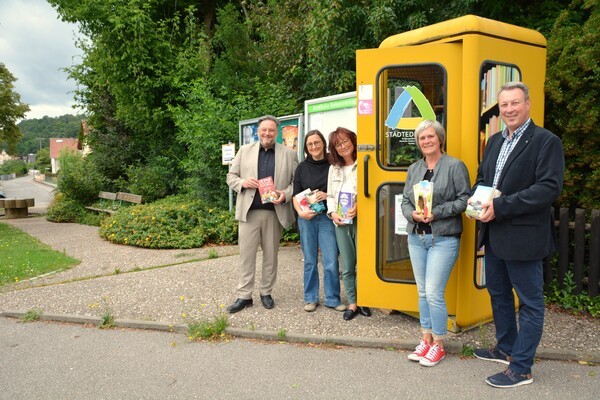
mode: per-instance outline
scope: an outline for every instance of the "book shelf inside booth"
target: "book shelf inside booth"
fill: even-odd
[[[491,61],[486,61],[481,65],[480,82],[479,119],[479,134],[478,162],[481,162],[485,148],[490,136],[504,129],[504,124],[500,117],[497,95],[500,89],[504,84],[514,81],[521,81],[521,73],[519,69],[516,65],[505,64]]]

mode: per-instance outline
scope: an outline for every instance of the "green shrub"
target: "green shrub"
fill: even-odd
[[[223,244],[228,243],[233,243],[232,239],[237,237],[237,226],[230,213],[208,208],[198,199],[189,199],[183,196],[174,196],[151,203],[122,209],[111,217],[103,221],[99,232],[102,237],[111,242],[149,248],[197,248],[208,242]]]
[[[294,225],[293,225],[283,231],[282,234],[282,241],[287,243],[291,242],[294,243],[298,243],[300,239],[299,238],[299,234]]]
[[[59,158],[60,166],[57,183],[58,190],[68,198],[82,204],[90,204],[96,200],[99,191],[105,190],[106,180],[97,170],[94,163],[88,158],[72,152],[62,152]]]
[[[128,191],[135,194],[141,195],[145,202],[149,203],[175,193],[178,180],[177,173],[177,169],[174,162],[170,158],[160,156],[149,161],[147,165],[138,164],[129,166],[127,170],[128,181],[126,184]]]
[[[558,281],[555,279],[546,290],[545,297],[546,304],[547,303],[558,305],[568,311],[576,313],[588,313],[595,317],[600,317],[600,295],[592,298],[585,293],[575,294],[573,293],[576,286],[573,280],[573,271],[567,271],[563,281],[563,285],[559,285]]]
[[[86,210],[80,202],[70,199],[62,193],[58,192],[55,196],[53,201],[50,205],[47,212],[46,219],[52,222],[63,223],[76,223],[93,226],[100,226],[103,220],[108,217],[108,214],[94,212]]]
[[[48,209],[46,217],[47,221],[56,222],[73,223],[77,222],[81,219],[84,218],[85,210],[82,206],[82,204],[74,200],[68,198],[62,193],[57,193]]]
[[[201,222],[201,223],[204,228],[208,241],[215,244],[237,244],[238,227],[238,223],[233,212],[226,211],[222,210],[208,209]]]
[[[26,175],[28,172],[28,168],[26,163],[22,160],[9,160],[0,165],[0,174],[4,175],[7,174]]]

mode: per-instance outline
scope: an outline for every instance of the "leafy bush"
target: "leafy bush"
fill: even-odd
[[[5,174],[9,174],[24,175],[28,173],[28,168],[26,163],[22,160],[9,160],[0,165],[0,174],[4,175]]]
[[[127,185],[128,191],[142,196],[144,200],[148,203],[175,193],[177,183],[179,179],[175,163],[170,158],[159,156],[154,159],[149,161],[147,165],[138,164],[129,166],[127,170],[128,181]]]
[[[207,239],[208,242],[216,244],[236,244],[238,237],[238,222],[235,218],[234,213],[222,210],[208,209],[201,222],[204,228]]]
[[[72,152],[65,152],[60,155],[59,160],[60,166],[57,184],[58,190],[71,200],[83,204],[89,204],[96,200],[99,191],[103,190],[107,180],[99,173],[92,162],[88,158]]]
[[[597,296],[591,299],[586,293],[574,294],[573,292],[576,287],[576,285],[573,280],[573,271],[567,271],[564,279],[563,286],[559,285],[558,281],[554,280],[546,291],[545,298],[546,303],[555,304],[565,309],[565,310],[577,313],[588,313],[595,317],[600,316],[600,296]]]
[[[48,221],[60,223],[76,223],[93,226],[100,226],[103,219],[107,218],[107,214],[100,214],[84,209],[82,204],[74,200],[67,198],[64,194],[59,192],[55,195],[54,200],[50,205],[47,212],[46,218]]]
[[[293,242],[298,243],[300,239],[299,238],[299,234],[294,224],[282,232],[282,241],[287,243],[288,242]]]
[[[72,223],[77,222],[84,217],[85,211],[80,203],[68,198],[62,193],[57,193],[48,209],[46,217],[47,221],[56,222]]]
[[[219,243],[233,243],[232,238],[237,238],[237,226],[231,213],[208,208],[200,200],[192,199],[182,196],[173,196],[149,204],[141,205],[120,210],[110,218],[103,221],[99,232],[102,237],[111,242],[149,248],[197,248],[208,242]]]

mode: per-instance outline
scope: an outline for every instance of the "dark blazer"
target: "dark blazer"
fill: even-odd
[[[495,219],[487,223],[481,223],[478,247],[487,242],[491,245],[495,254],[502,259],[526,261],[542,259],[556,250],[556,239],[551,212],[551,205],[559,196],[562,190],[565,165],[562,143],[558,137],[546,129],[536,126],[532,121],[507,159],[496,187],[503,194],[499,197],[493,200]],[[486,147],[473,190],[480,184],[492,186],[498,157],[504,138],[498,133],[491,136]]]
[[[257,191],[256,189],[245,189],[242,187],[243,179],[251,177],[256,178],[258,175],[258,158],[260,146],[260,142],[254,142],[254,143],[242,146],[234,159],[226,179],[228,186],[238,193],[236,203],[236,220],[246,222],[246,217]],[[284,192],[285,196],[285,202],[274,206],[279,221],[283,228],[287,228],[294,222],[295,218],[292,210],[293,180],[295,171],[298,164],[298,158],[296,152],[276,142],[275,147],[275,173],[274,180],[275,188]]]

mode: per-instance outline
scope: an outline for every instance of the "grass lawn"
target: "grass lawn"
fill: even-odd
[[[18,229],[4,223],[0,223],[0,286],[30,278],[51,272],[67,269],[81,262],[76,259],[54,250],[49,246],[30,236]]]

